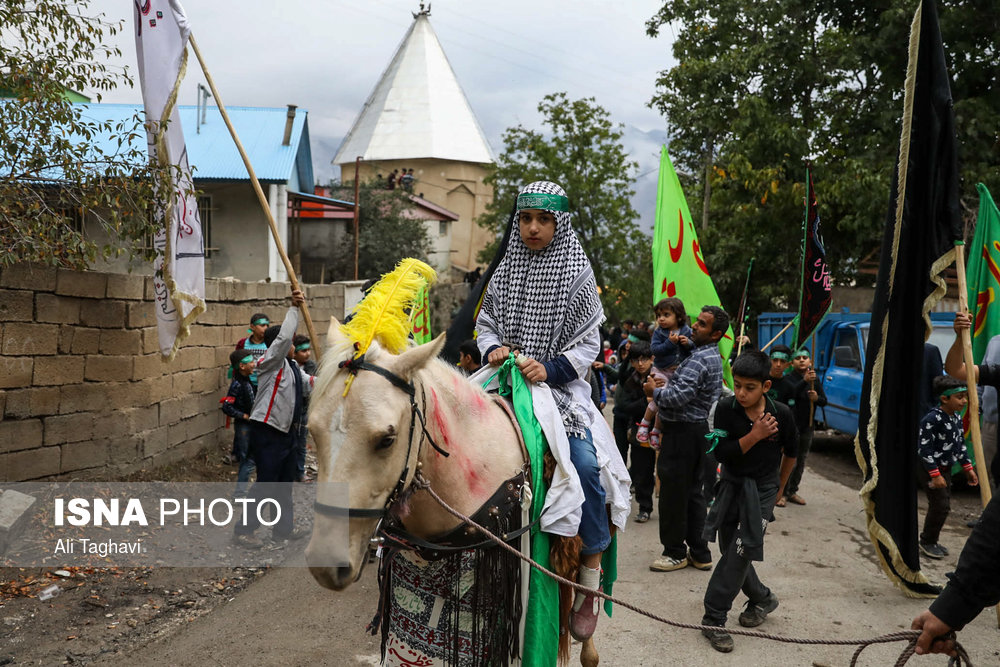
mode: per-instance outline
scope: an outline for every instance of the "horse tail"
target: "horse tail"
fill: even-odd
[[[553,535],[551,540],[550,553],[550,563],[554,572],[560,576],[576,583],[580,564],[580,551],[582,547],[582,541],[579,536],[567,537]],[[560,664],[566,664],[570,657],[569,617],[574,597],[574,589],[568,585],[560,583],[559,588],[559,641],[558,656]]]

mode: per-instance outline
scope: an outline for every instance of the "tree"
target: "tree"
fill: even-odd
[[[519,188],[533,181],[546,180],[556,182],[567,191],[573,227],[593,267],[605,311],[614,321],[649,309],[648,286],[652,280],[651,260],[643,260],[643,251],[649,256],[649,239],[642,234],[636,222],[638,215],[630,203],[637,164],[629,159],[621,143],[622,126],[613,124],[608,113],[591,98],[570,101],[564,92],[546,95],[538,106],[548,132],[533,131],[519,125],[503,132],[504,150],[483,181],[495,188],[494,200],[477,222],[500,236],[505,228]],[[480,261],[489,261],[497,249],[495,243],[481,252]]]
[[[407,211],[413,207],[409,194],[400,189],[388,190],[383,185],[372,180],[359,185],[359,233],[358,276],[364,278],[377,278],[393,269],[400,260],[409,257],[427,261],[430,249],[430,239],[423,221],[408,217]],[[349,280],[353,278],[354,246],[353,227],[349,225],[345,243],[341,244],[332,264],[336,267],[331,275],[331,280]],[[339,198],[350,200],[354,198],[353,186],[341,186],[333,183],[332,188]]]
[[[750,257],[756,257],[752,311],[796,307],[799,288],[799,248],[804,210],[805,161],[811,161],[833,278],[841,284],[870,283],[874,276],[864,271],[861,261],[879,246],[897,152],[909,30],[916,1],[784,0],[762,3],[745,0],[672,0],[646,24],[651,36],[669,22],[678,36],[673,47],[677,65],[661,74],[653,102],[672,122],[671,156],[695,176],[685,186],[693,212],[704,210],[695,200],[710,187],[709,228],[703,232],[705,256],[724,304],[736,307]],[[961,175],[968,210],[976,210],[974,186],[979,179],[995,190],[1000,184],[1000,134],[994,117],[1000,101],[997,85],[995,36],[1000,28],[1000,10],[989,0],[939,3],[942,29],[953,80],[952,88],[962,156]]]
[[[99,102],[103,93],[131,80],[126,72],[113,69],[108,61],[121,55],[118,49],[105,46],[105,38],[122,30],[123,22],[109,23],[100,16],[87,16],[88,0],[9,0],[0,7],[0,99],[0,122],[0,266],[28,260],[52,265],[83,268],[98,257],[121,256],[152,258],[151,244],[145,243],[156,230],[150,204],[170,186],[171,169],[156,169],[148,164],[141,117],[125,123],[88,119],[85,105],[73,103],[74,91],[94,90]],[[83,236],[84,222],[94,222],[102,228],[108,240],[100,244]],[[117,137],[115,151],[105,151],[100,138]],[[143,148],[131,148],[136,139]]]

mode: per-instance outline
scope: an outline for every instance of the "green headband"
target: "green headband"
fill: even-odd
[[[258,318],[257,320],[253,320],[250,325],[265,325],[265,326],[270,324],[269,320],[265,318]]]
[[[774,360],[788,361],[789,357],[786,353],[778,351],[776,352],[772,352],[770,356],[771,359]]]
[[[253,363],[255,359],[256,358],[252,355],[247,355],[247,356],[241,359],[239,363],[242,364],[249,363]]]
[[[562,212],[568,212],[568,198],[557,194],[539,193],[524,193],[517,196],[517,210],[532,209],[537,209]]]
[[[961,386],[947,389],[941,392],[940,397],[944,398],[958,393],[963,393],[968,391],[967,387]]]
[[[306,342],[295,346],[295,350],[297,351],[308,350],[312,347],[310,342]]]
[[[797,359],[803,357],[810,357],[809,350],[799,350],[794,353],[793,359]],[[777,353],[780,354],[782,353]]]
[[[629,334],[627,340],[630,342],[634,343],[639,341],[640,339],[636,336],[632,334]]]

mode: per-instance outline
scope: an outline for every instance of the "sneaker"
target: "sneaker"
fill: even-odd
[[[594,593],[587,593],[579,610],[575,611],[571,611],[569,621],[569,630],[572,637],[578,641],[584,641],[591,638],[595,631],[600,609],[600,599]]]
[[[748,600],[745,610],[740,615],[738,619],[739,624],[744,627],[756,627],[762,624],[766,618],[768,614],[776,609],[779,603],[778,599],[772,592],[764,601],[757,603]]]
[[[640,511],[637,516],[635,520],[638,523],[644,523],[649,521],[650,517],[650,513],[645,511]]]
[[[708,571],[712,569],[712,563],[710,560],[706,562],[698,561],[692,557],[690,551],[688,552],[687,559],[689,564],[696,569],[703,571]]]
[[[929,544],[919,543],[919,551],[931,559],[941,559],[948,555],[946,550],[940,544]]]
[[[672,558],[664,555],[657,558],[650,566],[650,571],[668,572],[685,568],[689,563],[687,557],[680,559]]]
[[[242,534],[234,533],[231,539],[232,544],[246,548],[253,549],[259,549],[263,546],[257,538],[251,534]]]
[[[725,653],[734,651],[734,642],[730,634],[720,626],[718,629],[702,629],[702,633],[709,641],[713,649],[720,652]]]
[[[636,437],[637,441],[641,443],[645,443],[649,442],[649,426],[639,425],[636,432]]]

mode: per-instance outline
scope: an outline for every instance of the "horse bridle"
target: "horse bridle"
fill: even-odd
[[[317,500],[313,505],[316,512],[327,516],[355,518],[383,518],[398,499],[406,488],[410,470],[410,458],[414,437],[416,421],[421,423],[421,445],[425,438],[435,450],[446,458],[450,454],[439,446],[427,429],[424,415],[416,400],[416,388],[413,382],[404,379],[386,368],[366,361],[363,354],[338,363],[339,368],[345,368],[355,377],[359,371],[366,370],[376,373],[407,394],[410,403],[411,415],[404,466],[394,489],[381,509],[343,507],[322,503]],[[418,461],[419,459],[420,445],[418,445]]]

